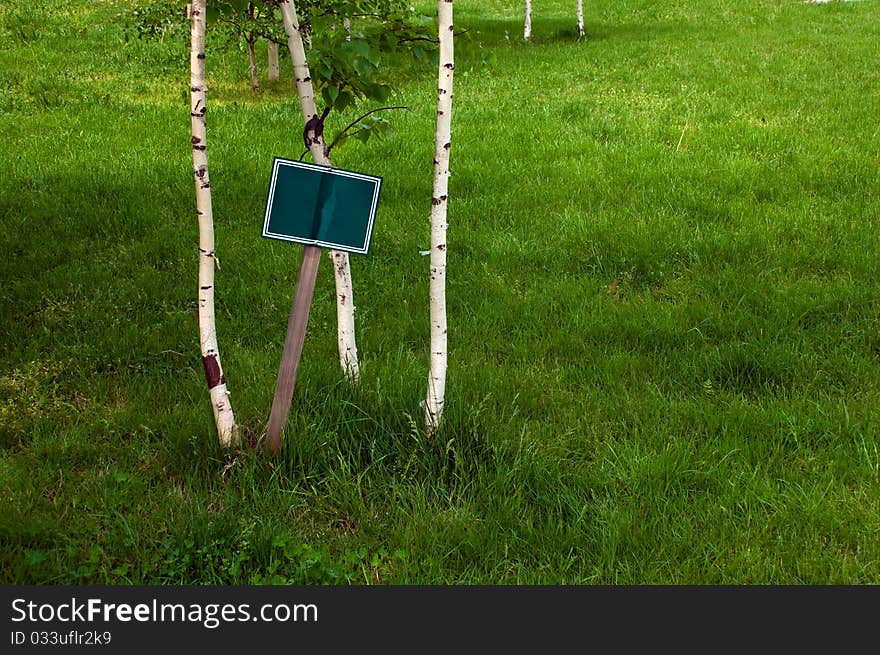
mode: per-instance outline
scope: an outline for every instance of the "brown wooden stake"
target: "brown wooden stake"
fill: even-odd
[[[301,359],[310,308],[314,291],[321,254],[321,249],[315,246],[305,246],[296,286],[295,295],[290,315],[275,392],[269,418],[268,429],[269,448],[275,456],[281,452],[281,433],[287,422],[295,386],[298,367]]]

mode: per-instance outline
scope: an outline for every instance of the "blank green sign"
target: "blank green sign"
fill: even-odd
[[[274,160],[262,236],[360,254],[367,254],[373,227],[382,178],[275,157]]]

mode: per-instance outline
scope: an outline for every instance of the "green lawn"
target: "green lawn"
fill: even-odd
[[[530,43],[522,42],[522,2],[459,0],[455,107],[450,191],[448,288],[450,359],[445,430],[429,442],[420,425],[428,355],[428,249],[436,75],[432,66],[400,61],[392,73],[410,112],[394,112],[394,139],[341,146],[335,164],[385,178],[371,254],[352,257],[362,386],[350,391],[338,366],[330,262],[322,262],[283,457],[274,463],[254,447],[268,416],[301,247],[259,237],[272,156],[299,157],[302,126],[287,60],[279,82],[250,91],[245,53],[208,37],[208,137],[218,256],[217,319],[221,357],[248,449],[229,459],[218,448],[199,353],[197,322],[197,232],[190,152],[188,32],[138,40],[126,3],[107,0],[14,0],[0,4],[0,386],[0,582],[7,584],[483,583],[614,584],[880,584],[880,264],[880,2],[811,5],[794,0],[586,0],[586,40],[576,40],[573,0],[537,0]],[[331,119],[332,135],[355,113]]]

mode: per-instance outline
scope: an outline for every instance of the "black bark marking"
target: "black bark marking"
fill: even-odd
[[[206,182],[200,186],[201,189],[205,189],[210,188],[210,182]]]
[[[436,206],[440,205],[442,201],[441,199],[436,197],[432,197],[432,205]]]
[[[450,62],[451,63],[448,63],[444,64],[444,68],[446,68],[450,70],[454,70],[454,64]]]
[[[436,248],[440,251],[445,251],[446,247],[446,244],[439,244]]]
[[[346,301],[346,295],[344,294],[340,294],[340,298],[339,301],[341,305],[344,305]]]
[[[451,144],[452,143],[448,142],[443,146],[445,150],[449,150],[451,148]]]
[[[308,150],[313,143],[319,143],[323,141],[324,126],[324,122],[330,110],[329,106],[325,108],[320,117],[315,113],[307,122],[303,131],[303,137],[304,145]]]
[[[199,137],[195,136],[194,135],[191,139],[192,144],[197,144],[201,142],[201,140]]]
[[[439,95],[443,95],[444,94],[448,92],[446,90],[442,88],[438,88],[438,93]]]
[[[216,355],[211,355],[203,356],[203,364],[207,383],[210,390],[222,384],[225,384],[225,379],[222,374]]]
[[[205,60],[206,58],[205,53],[203,52],[197,54],[197,59],[201,60]]]
[[[200,289],[203,290],[208,290],[212,288],[212,285],[207,285],[205,286],[201,286]]]

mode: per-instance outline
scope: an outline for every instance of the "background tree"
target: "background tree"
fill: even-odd
[[[532,24],[531,23],[532,5],[531,0],[525,0],[524,40],[530,40]],[[585,34],[583,18],[583,0],[577,0],[576,5],[577,28],[579,37],[583,37]]]
[[[278,80],[280,76],[279,49],[277,43],[271,40],[267,41],[267,75],[269,80]]]
[[[583,0],[577,0],[576,8],[577,24],[577,28],[579,37],[583,37],[585,35],[583,13]]]
[[[212,26],[217,24],[225,26],[231,35],[243,41],[247,50],[251,85],[253,90],[259,90],[259,78],[256,60],[256,43],[259,38],[264,38],[269,43],[275,46],[275,58],[273,63],[272,54],[274,48],[269,47],[269,58],[267,63],[270,80],[277,71],[277,44],[283,41],[275,11],[276,3],[272,0],[212,0],[209,12],[209,18]]]
[[[221,365],[216,333],[214,303],[214,273],[217,262],[215,250],[210,181],[208,171],[206,128],[205,37],[205,0],[194,0],[189,9],[192,22],[191,31],[191,78],[190,83],[191,95],[192,153],[199,232],[198,316],[201,353],[219,439],[221,446],[229,447],[237,443],[238,431]]]

